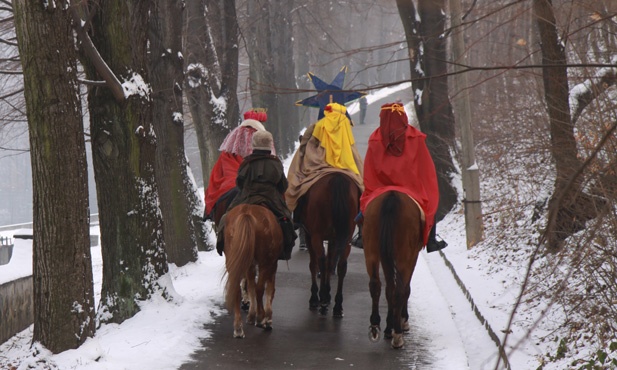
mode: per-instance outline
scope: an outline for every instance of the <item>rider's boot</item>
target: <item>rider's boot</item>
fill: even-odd
[[[283,249],[280,256],[279,255],[279,260],[289,260],[291,257],[291,255],[297,236],[294,230],[294,225],[292,221],[286,217],[279,218],[279,222],[283,236]]]
[[[427,252],[429,253],[441,250],[445,248],[448,244],[443,240],[438,241],[436,238],[436,225],[435,227],[434,225],[429,234],[429,236],[426,248],[427,248]]]

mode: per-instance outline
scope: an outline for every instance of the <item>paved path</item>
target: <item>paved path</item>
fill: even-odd
[[[203,342],[203,348],[193,355],[193,361],[183,365],[180,370],[199,369],[380,369],[438,369],[451,370],[468,369],[462,342],[445,303],[426,265],[425,259],[439,256],[427,256],[424,251],[412,280],[412,296],[410,302],[410,331],[404,336],[406,343],[403,350],[391,350],[389,341],[381,340],[376,343],[369,342],[368,333],[371,302],[363,251],[353,247],[349,260],[348,272],[344,284],[344,319],[333,319],[331,311],[325,317],[309,309],[310,286],[309,259],[308,252],[296,248],[289,262],[279,261],[273,310],[273,331],[266,332],[259,328],[245,325],[246,339],[235,339],[232,335],[232,315],[224,314],[207,327],[213,334]],[[369,105],[365,125],[356,125],[353,129],[359,152],[364,156],[369,135],[377,127],[380,106],[390,100],[384,99]],[[380,313],[385,326],[386,306],[383,286]],[[408,92],[397,93],[396,97],[408,98]],[[332,286],[336,286],[337,277],[333,277]],[[451,367],[452,359],[460,366]]]

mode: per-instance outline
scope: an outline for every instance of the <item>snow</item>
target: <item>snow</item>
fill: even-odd
[[[469,251],[466,244],[464,212],[460,207],[453,210],[439,223],[437,233],[449,243],[448,247],[439,253],[422,253],[412,280],[411,319],[420,327],[430,329],[430,345],[434,370],[471,370],[503,368],[503,362],[497,368],[498,352],[496,342],[488,336],[487,330],[492,330],[503,344],[506,329],[511,330],[505,348],[512,369],[535,369],[541,366],[539,356],[548,352],[549,345],[529,336],[528,331],[536,326],[546,334],[552,319],[561,320],[560,312],[544,311],[550,302],[539,301],[534,311],[529,309],[511,318],[527,270],[526,255],[521,251],[519,256],[503,255],[493,247],[493,233],[503,225],[499,219],[487,220],[485,224],[485,241]],[[204,327],[222,313],[218,305],[223,299],[223,284],[224,258],[212,252],[199,252],[197,262],[181,267],[170,265],[169,273],[162,278],[160,285],[168,287],[174,298],[171,302],[157,296],[141,304],[141,311],[132,318],[120,324],[105,324],[98,328],[96,334],[77,349],[54,355],[38,344],[31,346],[32,325],[0,346],[0,368],[14,366],[17,370],[70,369],[106,370],[131,369],[173,369],[189,361],[192,353],[203,346],[203,340],[212,334]],[[16,239],[12,260],[8,265],[0,266],[0,283],[32,274],[32,251],[31,240]],[[94,289],[98,306],[102,277],[102,263],[100,247],[94,246],[92,250]],[[369,103],[378,101],[381,97],[398,93],[398,88],[367,96]],[[445,264],[446,259],[451,265],[469,294],[464,293]],[[552,364],[543,364],[545,370],[563,368],[564,363]],[[516,240],[521,245],[536,237],[532,235],[524,240]],[[289,156],[282,161],[287,169],[291,160]],[[352,104],[349,109],[351,115],[358,109]],[[98,227],[92,227],[91,234],[98,234]],[[0,235],[12,237],[13,230]],[[530,229],[529,225],[514,224],[522,228]],[[427,304],[413,304],[421,299]],[[203,189],[198,189],[196,194],[203,195]],[[478,316],[484,318],[484,322],[478,321]],[[208,235],[214,241],[214,234]]]
[[[123,82],[122,85],[125,97],[127,98],[133,95],[139,95],[147,99],[150,99],[151,89],[149,85],[145,82],[142,76],[137,73],[133,72],[128,80]]]

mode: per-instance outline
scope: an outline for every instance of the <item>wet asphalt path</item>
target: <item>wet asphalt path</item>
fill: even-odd
[[[401,350],[391,350],[390,342],[383,339],[376,343],[369,342],[368,332],[371,303],[363,252],[353,247],[348,263],[348,271],[344,283],[343,298],[344,318],[333,319],[331,309],[325,317],[314,311],[309,310],[310,285],[309,258],[308,252],[300,250],[296,247],[289,263],[280,260],[276,280],[276,291],[273,306],[273,330],[268,332],[256,327],[244,324],[246,339],[233,338],[233,318],[227,311],[206,328],[212,332],[210,338],[203,340],[203,348],[194,354],[191,361],[181,366],[180,370],[225,369],[388,369],[431,369],[430,340],[430,330],[414,321],[414,311],[410,309],[410,331],[404,335],[405,347]],[[405,90],[392,97],[369,103],[365,125],[356,124],[353,130],[359,152],[363,157],[366,151],[368,138],[378,124],[379,109],[382,104],[392,102],[398,98],[411,99],[410,90]],[[384,284],[380,301],[380,312],[382,319],[382,334],[385,327],[386,308]],[[333,300],[336,287],[337,277],[333,276],[331,281]],[[357,122],[357,114],[353,114],[352,119]]]
[[[211,337],[203,341],[203,349],[193,355],[194,361],[183,365],[181,370],[198,369],[381,369],[430,369],[431,358],[429,351],[424,350],[429,340],[429,336],[426,330],[415,325],[412,312],[410,320],[411,330],[405,334],[406,347],[401,350],[392,350],[388,341],[382,339],[376,343],[369,342],[368,331],[371,302],[362,251],[354,248],[349,259],[348,271],[344,284],[344,318],[334,319],[330,310],[325,317],[307,307],[310,294],[310,275],[308,267],[309,257],[307,251],[300,251],[296,249],[289,263],[279,261],[273,310],[273,330],[268,332],[254,326],[244,325],[246,337],[242,339],[233,338],[233,316],[226,313],[217,318],[215,322],[207,327],[212,333]],[[386,306],[382,288],[382,295],[380,313],[382,317],[382,330],[385,324]],[[337,278],[333,277],[334,287]]]

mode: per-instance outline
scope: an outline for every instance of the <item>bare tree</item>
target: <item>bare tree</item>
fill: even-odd
[[[77,77],[77,61],[70,13],[63,7],[54,7],[52,3],[33,2],[14,0],[16,27],[24,75],[24,89],[29,127],[33,183],[34,212],[33,233],[34,330],[33,340],[41,343],[51,351],[56,353],[79,347],[87,338],[94,335],[94,303],[91,256],[90,251],[87,170],[82,114]]]
[[[203,184],[207,184],[210,173],[219,155],[218,150],[227,133],[240,122],[237,94],[238,62],[238,28],[236,16],[235,0],[218,1],[210,0],[186,0],[186,46],[184,51],[186,67],[186,94],[194,127],[197,137],[202,167]]]
[[[419,0],[417,11],[412,0],[397,0],[400,15],[405,31],[408,47],[413,89],[416,93],[414,104],[421,129],[427,136],[427,144],[434,160],[438,178],[440,195],[440,203],[437,215],[438,219],[443,217],[457,203],[457,192],[451,182],[452,175],[456,173],[451,154],[454,150],[455,133],[454,128],[454,118],[448,94],[446,46],[446,40],[443,36],[446,24],[445,0]]]
[[[267,129],[272,132],[278,152],[282,155],[292,152],[300,128],[298,110],[294,103],[298,100],[295,93],[296,83],[293,57],[292,34],[292,10],[294,6],[294,1],[281,2],[266,0],[246,1],[246,28],[243,33],[250,64],[250,90],[253,106],[267,109],[268,113]]]
[[[150,73],[152,77],[153,125],[157,140],[156,175],[160,198],[160,206],[164,222],[168,261],[180,266],[197,259],[197,244],[201,244],[201,249],[205,249],[205,232],[197,233],[203,227],[195,187],[188,173],[189,169],[184,144],[183,92],[184,82],[184,68],[181,48],[184,7],[184,1],[159,0],[154,2],[150,25]]]

